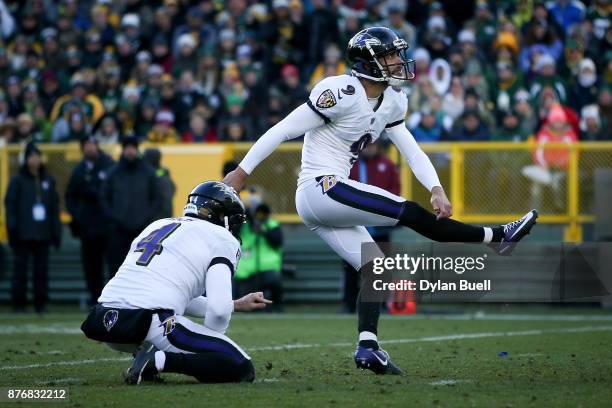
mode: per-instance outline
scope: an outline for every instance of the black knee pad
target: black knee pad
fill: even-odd
[[[402,207],[399,218],[399,224],[405,226],[412,227],[422,220],[426,217],[431,215],[430,213],[417,203],[412,201],[405,201],[402,205]]]

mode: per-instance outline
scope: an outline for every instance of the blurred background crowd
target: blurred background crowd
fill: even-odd
[[[526,140],[529,136],[566,140],[610,140],[612,136],[606,129],[612,122],[612,33],[609,0],[577,1],[499,0],[495,1],[365,0],[153,0],[60,0],[0,1],[0,143],[58,143],[81,140],[94,134],[100,143],[116,143],[127,134],[156,143],[206,143],[218,141],[252,141],[306,99],[311,86],[324,77],[348,72],[344,52],[348,39],[365,26],[386,25],[409,43],[411,56],[416,62],[416,79],[404,90],[410,95],[407,125],[419,141],[468,140]]]

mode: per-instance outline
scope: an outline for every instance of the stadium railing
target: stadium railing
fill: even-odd
[[[541,215],[538,222],[565,225],[564,240],[570,242],[582,241],[582,224],[593,222],[594,172],[601,168],[612,168],[612,142],[583,142],[571,144],[548,144],[543,148],[546,156],[566,159],[567,165],[547,172],[535,166],[534,155],[541,146],[534,142],[515,143],[511,142],[461,142],[451,143],[420,144],[430,157],[453,205],[454,218],[467,222],[485,224],[503,223],[519,217],[531,208],[538,208]],[[165,145],[145,146],[159,148],[163,153],[162,165],[168,168],[177,186],[177,192],[174,199],[174,212],[179,215],[184,204],[184,199],[194,184],[207,179],[220,179],[224,162],[231,160],[238,163],[249,149],[251,143]],[[249,180],[250,184],[262,187],[265,199],[275,211],[275,217],[284,223],[300,223],[299,218],[295,211],[295,185],[300,168],[301,143],[284,143],[258,167]],[[56,179],[63,206],[63,195],[72,169],[81,158],[79,144],[73,143],[60,145],[41,145],[49,171]],[[429,208],[429,194],[413,176],[407,165],[393,146],[387,154],[400,167],[401,195]],[[3,200],[11,176],[18,170],[21,146],[0,146],[0,191]],[[0,241],[6,241],[4,202],[0,207]],[[120,150],[118,146],[105,146],[105,150],[117,159]],[[62,220],[67,223],[70,217],[63,211]]]

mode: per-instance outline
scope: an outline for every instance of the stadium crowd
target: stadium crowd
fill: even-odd
[[[416,66],[416,79],[405,89],[409,96],[407,124],[419,141],[462,140],[523,140],[538,135],[565,140],[610,140],[612,135],[607,129],[612,122],[612,28],[610,24],[610,0],[585,2],[562,0],[477,1],[283,0],[256,1],[248,0],[88,0],[44,0],[0,1],[0,143],[59,143],[78,140],[94,135],[100,143],[116,143],[127,134],[155,143],[206,143],[220,141],[252,141],[306,99],[310,88],[323,77],[348,72],[343,56],[348,39],[365,26],[386,25],[407,41]]]

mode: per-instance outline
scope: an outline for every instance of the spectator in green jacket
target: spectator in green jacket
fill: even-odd
[[[263,202],[250,207],[247,213],[247,221],[242,227],[240,234],[242,242],[242,256],[235,277],[236,296],[240,297],[242,293],[248,293],[252,290],[263,291],[265,297],[273,301],[271,311],[282,311],[282,285],[281,278],[283,247],[283,235],[280,223],[270,217],[271,211],[269,206]]]

